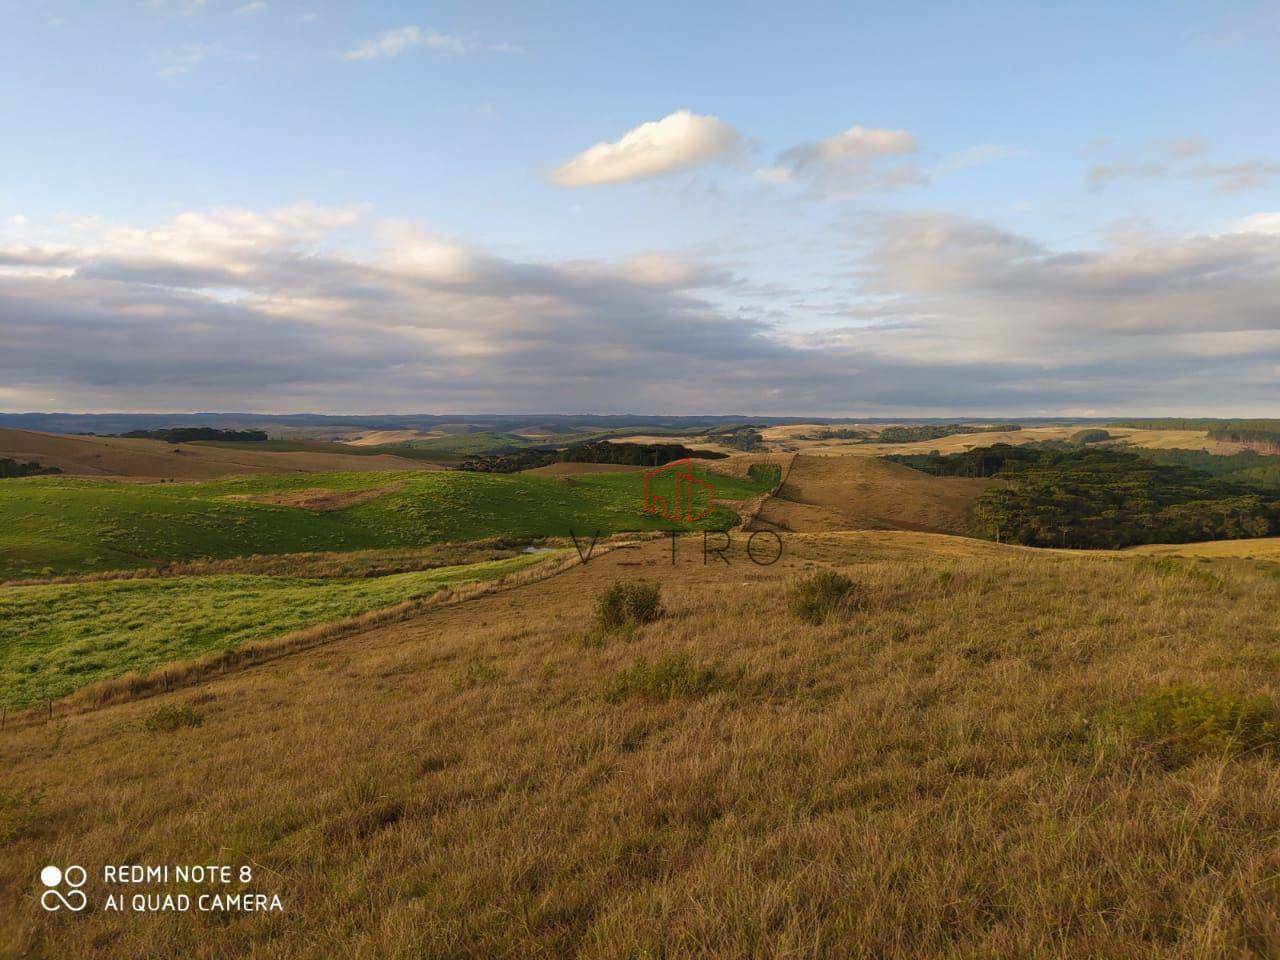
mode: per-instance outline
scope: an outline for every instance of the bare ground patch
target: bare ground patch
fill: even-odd
[[[241,500],[280,506],[286,506],[320,512],[341,510],[364,503],[403,489],[405,484],[398,482],[383,486],[353,491],[338,491],[322,488],[312,488],[295,491],[258,494],[229,494],[226,499]]]

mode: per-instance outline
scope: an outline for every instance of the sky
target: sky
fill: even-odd
[[[364,413],[610,413],[868,416],[1280,416],[1280,2],[914,3],[333,3],[280,0],[0,0],[0,411],[202,411]]]

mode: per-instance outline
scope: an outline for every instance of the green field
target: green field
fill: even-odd
[[[307,626],[356,615],[433,594],[444,587],[497,578],[556,554],[546,554],[361,579],[312,579],[250,575],[224,575],[141,579],[3,588],[0,592],[0,703],[13,709],[66,695],[87,684],[275,636]]]
[[[597,474],[564,478],[443,471],[261,475],[194,483],[138,484],[55,477],[22,478],[0,482],[0,579],[154,566],[173,560],[420,546],[434,542],[472,540],[501,535],[514,538],[664,529],[671,525],[643,511],[643,475],[636,472]],[[247,497],[285,497],[306,491],[373,492],[371,499],[339,509],[324,510],[255,501]],[[742,499],[769,489],[770,479],[749,481],[712,473],[718,499]],[[725,529],[737,521],[731,510],[720,506],[696,528]]]

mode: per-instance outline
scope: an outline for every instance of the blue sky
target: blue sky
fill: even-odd
[[[1280,413],[1280,213],[1280,3],[692,4],[293,3],[220,0],[0,3],[0,115],[6,119],[0,171],[0,410],[194,409],[779,413]]]

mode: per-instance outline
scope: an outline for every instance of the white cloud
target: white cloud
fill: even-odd
[[[1159,162],[1124,162],[1094,165],[1088,172],[1087,181],[1091,191],[1096,192],[1118,181],[1128,179],[1158,179],[1167,175],[1168,169],[1166,164]]]
[[[561,187],[582,187],[626,182],[654,177],[707,163],[731,158],[742,150],[741,136],[735,128],[714,116],[693,114],[689,109],[681,109],[659,120],[647,122],[629,131],[616,141],[598,143],[559,166],[551,174],[551,182]]]
[[[777,183],[805,182],[819,195],[876,190],[890,190],[924,183],[927,179],[907,157],[918,152],[916,138],[907,131],[869,128],[857,125],[826,139],[797,145],[781,154],[774,165],[757,172],[759,179]]]
[[[1094,165],[1087,174],[1088,187],[1095,192],[1118,181],[1129,180],[1151,180],[1172,177],[1208,182],[1218,192],[1240,192],[1264,187],[1280,175],[1280,163],[1265,159],[1259,159],[1222,163],[1201,162],[1190,166],[1191,161],[1204,156],[1209,150],[1208,141],[1198,136],[1167,141],[1159,141],[1155,145],[1163,156],[1161,160],[1125,160]]]
[[[432,31],[428,31],[423,35],[422,42],[430,49],[457,54],[465,54],[474,52],[481,48],[481,44],[472,39],[442,34]]]
[[[1264,187],[1273,179],[1280,175],[1280,163],[1262,160],[1256,160],[1235,163],[1219,164],[1203,164],[1191,170],[1190,177],[1210,181],[1216,191],[1223,192],[1239,192]]]
[[[365,41],[343,54],[343,59],[356,61],[394,58],[410,49],[420,46],[439,52],[462,55],[484,50],[503,53],[517,52],[519,47],[506,43],[485,44],[475,39],[446,34],[412,25],[387,30],[376,38]]]
[[[410,25],[389,30],[374,39],[366,40],[355,48],[343,54],[343,58],[349,60],[366,60],[397,57],[400,53],[422,42],[422,35],[419,27]]]
[[[1230,226],[1233,232],[1242,233],[1273,234],[1280,234],[1280,212],[1262,212],[1234,221]]]
[[[149,5],[157,10],[174,9],[182,13],[191,14],[203,8],[208,0],[149,0]]]
[[[267,9],[268,4],[262,0],[253,0],[240,6],[234,12],[236,16],[249,16],[257,14]]]

